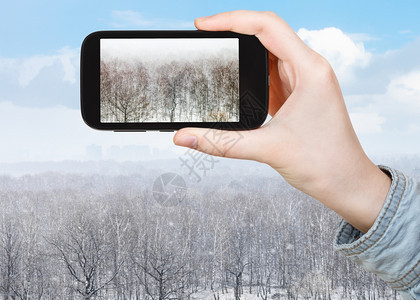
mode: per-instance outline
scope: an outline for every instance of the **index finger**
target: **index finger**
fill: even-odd
[[[309,49],[288,24],[281,18],[273,12],[261,12],[253,11],[240,10],[236,11],[224,12],[212,16],[197,18],[194,25],[200,30],[213,31],[231,31],[244,34],[255,35],[268,50],[281,60],[292,62],[299,62],[303,55],[307,55]]]

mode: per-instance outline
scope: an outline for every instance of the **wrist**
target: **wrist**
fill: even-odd
[[[358,162],[354,162],[346,168],[336,170],[341,174],[334,174],[328,178],[326,185],[314,195],[315,198],[338,214],[345,220],[365,234],[371,228],[379,214],[383,206],[389,191],[391,185],[391,181],[390,177],[374,164],[364,155]]]

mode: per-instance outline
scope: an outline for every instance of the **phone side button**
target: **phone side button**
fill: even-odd
[[[163,130],[159,130],[159,132],[173,132],[176,130],[172,129],[161,129]]]

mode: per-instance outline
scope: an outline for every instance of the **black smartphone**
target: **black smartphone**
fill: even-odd
[[[257,128],[266,120],[268,108],[268,72],[267,51],[255,36],[246,35],[229,32],[212,32],[192,30],[193,31],[100,31],[92,33],[84,39],[81,50],[81,110],[84,121],[94,129],[121,131],[141,131],[152,130],[171,131],[186,127],[204,127],[235,130]]]

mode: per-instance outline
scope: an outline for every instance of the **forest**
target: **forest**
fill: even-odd
[[[163,207],[153,198],[152,188],[155,178],[160,174],[158,170],[139,170],[137,174],[117,175],[81,174],[51,172],[15,177],[0,175],[0,298],[5,299],[209,299],[217,300],[236,299],[400,299],[398,295],[377,278],[333,251],[332,242],[339,221],[338,217],[304,194],[293,189],[278,176],[250,175],[232,176],[215,174],[206,176],[199,185],[190,186],[181,201],[175,206]]]
[[[101,122],[105,123],[138,122],[239,122],[239,64],[238,59],[223,57],[212,56],[204,59],[189,60],[179,59],[160,61],[148,61],[134,60],[130,61],[119,58],[101,60],[100,71],[100,102]]]

